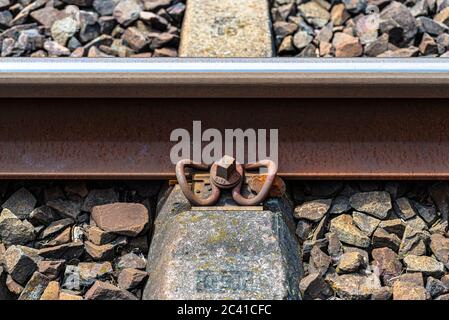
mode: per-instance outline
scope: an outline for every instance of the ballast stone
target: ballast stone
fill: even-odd
[[[105,231],[121,235],[133,237],[137,236],[147,228],[149,221],[149,217],[147,208],[141,204],[137,203],[112,203],[93,207],[92,212],[92,218],[98,227]]]
[[[239,210],[211,209],[203,208],[198,210],[191,207],[178,186],[173,186],[160,200],[160,206],[155,224],[154,235],[149,253],[147,270],[150,276],[143,293],[143,299],[191,299],[195,300],[212,299],[300,299],[299,282],[303,273],[300,255],[300,248],[295,236],[294,226],[290,225],[292,207],[285,204],[283,199],[270,199],[266,205],[271,210],[252,210],[246,207]]]
[[[267,0],[245,0],[245,5],[242,5],[242,0],[188,0],[181,37],[180,52],[180,57],[273,57],[273,48],[269,7]]]

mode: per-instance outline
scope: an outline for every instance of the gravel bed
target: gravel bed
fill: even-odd
[[[0,0],[0,57],[7,57],[158,57],[176,57],[180,38],[180,31],[185,10],[185,0]],[[272,6],[271,11],[277,56],[284,57],[414,57],[418,56],[435,57],[449,57],[449,0],[409,0],[401,1],[379,0],[270,0]]]
[[[420,56],[433,57],[449,57],[449,0],[408,0],[402,1],[380,0],[279,0],[272,0],[272,16],[278,56],[295,57],[399,57],[403,58]]]
[[[301,241],[302,246],[305,276],[299,284],[304,299],[339,299],[358,300],[362,299],[385,300],[391,299],[398,300],[449,300],[449,240],[448,236],[449,186],[446,182],[430,183],[373,182],[360,183],[322,182],[299,184],[293,185],[293,194],[296,205],[294,215],[297,220],[296,234]]]
[[[445,182],[334,182],[294,182],[287,186],[295,205],[294,214],[296,226],[296,234],[301,246],[304,276],[300,281],[300,290],[304,299],[359,300],[363,299],[382,300],[449,300],[449,240],[448,227],[449,205],[449,184]],[[10,182],[0,184],[0,299],[53,300],[140,299],[148,276],[146,269],[157,195],[162,182]]]
[[[10,183],[0,185],[1,212],[0,217],[0,300],[18,299],[23,300],[102,300],[106,299],[133,300],[141,298],[142,290],[148,276],[146,268],[150,237],[155,209],[155,199],[161,184],[157,182],[81,183]]]
[[[185,0],[0,0],[0,57],[19,57],[23,56],[38,57],[139,57],[143,58],[154,57],[176,57],[179,43],[181,25],[185,9]]]

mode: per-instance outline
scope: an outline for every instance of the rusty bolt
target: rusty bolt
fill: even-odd
[[[226,180],[230,180],[230,179],[234,172],[236,172],[236,161],[233,157],[226,155],[223,157],[216,163],[217,165],[216,175]]]

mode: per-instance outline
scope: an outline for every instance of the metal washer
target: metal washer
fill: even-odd
[[[216,186],[222,189],[230,189],[238,185],[242,178],[242,176],[236,171],[233,172],[230,178],[231,179],[225,179],[221,177],[217,176],[216,171],[217,173],[217,165],[218,164],[214,163],[211,168],[210,173],[210,181]]]

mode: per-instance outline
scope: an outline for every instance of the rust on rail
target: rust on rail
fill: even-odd
[[[449,115],[448,100],[414,99],[340,99],[334,100],[320,99],[86,99],[1,99],[0,136],[0,178],[24,178],[28,179],[61,178],[91,178],[162,179],[175,177],[175,166],[170,160],[170,151],[174,144],[170,139],[170,133],[177,128],[192,129],[192,121],[201,119],[204,130],[208,128],[215,128],[222,132],[227,128],[275,128],[279,129],[279,152],[278,175],[284,178],[309,179],[445,179],[449,178]]]

